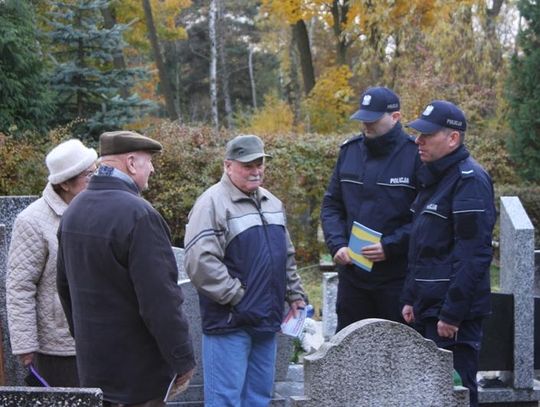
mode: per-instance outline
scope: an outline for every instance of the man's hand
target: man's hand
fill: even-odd
[[[378,262],[386,260],[386,257],[381,243],[376,243],[376,244],[365,246],[361,251],[362,255],[372,262]]]
[[[402,316],[406,323],[410,324],[414,322],[415,322],[415,318],[413,308],[413,306],[409,305],[405,305],[402,310]]]
[[[348,247],[341,247],[336,253],[333,258],[333,259],[336,264],[343,265],[351,264],[353,262],[352,261],[349,255],[349,251]]]
[[[187,372],[180,376],[178,376],[175,382],[175,386],[179,387],[182,386],[192,378],[195,371],[195,368],[193,368],[193,369]]]
[[[303,299],[299,299],[294,301],[290,304],[290,306],[293,311],[293,316],[296,318],[298,315],[300,309],[304,309],[306,305]]]
[[[32,363],[33,362],[34,354],[33,352],[29,353],[21,354],[19,356],[19,360],[20,360],[24,367],[26,367]]]
[[[437,332],[440,337],[449,338],[454,338],[459,330],[458,326],[452,325],[440,320],[439,320],[437,324]]]

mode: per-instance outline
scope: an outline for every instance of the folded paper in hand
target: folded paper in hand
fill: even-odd
[[[187,390],[188,387],[190,383],[190,380],[188,380],[184,383],[182,385],[178,385],[177,386],[176,381],[178,377],[178,374],[175,374],[175,375],[171,381],[167,390],[167,392],[164,398],[164,402],[170,402],[175,401],[176,398],[182,393]]]
[[[366,246],[378,243],[380,242],[382,234],[379,232],[369,228],[358,222],[354,221],[351,232],[349,243],[349,254],[353,263],[357,266],[369,272],[372,270],[373,262],[369,260],[361,254],[361,250]]]
[[[297,317],[294,317],[293,309],[291,307],[283,319],[281,326],[281,331],[282,333],[290,336],[297,337],[301,334],[303,329],[307,314],[306,308],[297,308]]]

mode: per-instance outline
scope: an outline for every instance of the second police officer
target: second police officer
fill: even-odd
[[[407,323],[415,323],[416,328],[427,338],[432,340],[440,347],[453,351],[454,367],[460,375],[464,386],[470,390],[470,406],[478,406],[476,377],[482,333],[482,320],[490,311],[490,266],[492,258],[492,232],[496,217],[492,181],[488,174],[470,155],[463,143],[467,125],[464,113],[455,105],[446,101],[437,100],[430,103],[419,118],[408,125],[420,133],[416,140],[423,165],[418,174],[420,187],[418,196],[412,206],[414,217],[410,236],[409,269],[403,296],[403,316]]]

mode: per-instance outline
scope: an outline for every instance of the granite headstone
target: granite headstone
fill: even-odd
[[[378,319],[365,319],[348,326],[339,332],[316,352],[304,358],[304,396],[292,396],[292,406],[309,407],[383,406],[387,407],[416,406],[469,406],[468,390],[463,387],[454,387],[452,374],[453,370],[451,352],[437,348],[434,342],[425,339],[413,329],[400,323]]]
[[[322,312],[323,334],[324,340],[329,340],[335,333],[337,326],[337,321],[336,306],[338,286],[338,272],[323,272],[322,303]]]
[[[483,334],[479,362],[479,371],[490,371],[513,370],[514,314],[513,296],[509,294],[491,292],[491,306],[492,312],[490,316],[483,321]]]
[[[6,280],[6,270],[9,247],[13,225],[18,214],[38,197],[33,196],[5,196],[0,198],[0,224],[4,225],[0,233],[0,319],[2,335],[2,343],[4,355],[4,373],[6,385],[13,386],[23,385],[24,381],[25,372],[18,360],[11,352],[11,347],[9,339],[9,332],[7,320],[5,284]]]
[[[178,271],[178,281],[180,282],[184,280],[188,280],[189,278],[186,272],[185,273],[184,262],[184,249],[182,248],[177,247],[173,246],[172,248],[174,253],[177,265]]]
[[[534,228],[518,197],[501,197],[500,214],[500,283],[501,293],[513,296],[512,363],[509,370],[499,371],[498,378],[502,386],[493,387],[489,386],[479,386],[479,403],[499,403],[503,405],[513,404],[521,406],[537,406],[540,399],[540,382],[535,379],[534,362],[535,357],[534,344],[534,328],[535,324],[534,305]],[[503,340],[501,332],[496,334],[499,341]]]
[[[534,304],[533,297],[534,275],[534,228],[518,197],[501,197],[501,214],[500,218],[501,240],[501,258],[500,281],[501,292],[514,295],[514,373],[513,387],[517,389],[529,389],[533,388],[534,372],[534,351],[533,347],[534,341]]]
[[[103,407],[103,397],[101,389],[95,388],[47,388],[25,387],[0,387],[0,406],[7,407],[35,406],[46,407],[58,407],[62,406],[69,407]]]
[[[535,261],[535,277],[534,294],[536,297],[540,297],[540,250],[536,250],[534,251]]]
[[[0,224],[4,224],[6,227],[7,245],[9,245],[13,224],[17,215],[31,203],[37,199],[37,196],[0,196]]]

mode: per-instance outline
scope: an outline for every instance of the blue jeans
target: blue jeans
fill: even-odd
[[[272,332],[257,333],[240,330],[231,333],[212,335],[203,334],[203,347],[204,395],[206,407],[241,407],[267,407],[271,401],[273,389],[276,349],[276,334]]]

